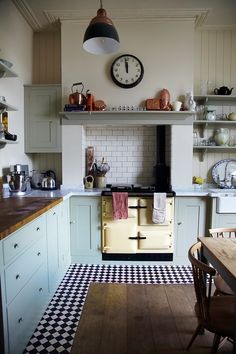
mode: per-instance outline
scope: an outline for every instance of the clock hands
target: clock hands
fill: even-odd
[[[125,65],[126,73],[128,73],[128,60],[129,59],[125,58]]]

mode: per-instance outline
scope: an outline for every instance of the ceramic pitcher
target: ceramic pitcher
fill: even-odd
[[[217,128],[215,135],[214,140],[215,138],[216,145],[220,146],[223,145],[227,145],[227,144],[229,140],[229,130],[226,128],[219,128],[218,130]]]

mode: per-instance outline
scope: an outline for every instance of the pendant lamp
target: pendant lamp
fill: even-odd
[[[105,10],[102,5],[102,0],[100,0],[100,7],[97,12],[97,16],[92,19],[84,34],[83,47],[86,51],[95,54],[106,54],[114,52],[118,50],[120,46],[118,34],[110,18],[108,18]]]

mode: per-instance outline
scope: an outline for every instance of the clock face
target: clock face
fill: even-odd
[[[114,83],[123,88],[130,88],[134,87],[138,84],[139,84],[143,77],[144,71],[144,70],[143,66],[141,62],[138,58],[134,56],[129,54],[125,54],[120,56],[113,61],[111,68],[111,76],[114,82]]]

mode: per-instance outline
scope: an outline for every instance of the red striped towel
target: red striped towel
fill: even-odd
[[[113,192],[112,195],[113,216],[114,219],[127,219],[128,217],[128,193],[126,192]]]

